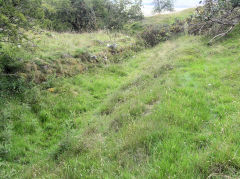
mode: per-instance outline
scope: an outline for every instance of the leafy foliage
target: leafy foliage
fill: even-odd
[[[156,45],[160,42],[162,41],[166,41],[169,37],[168,31],[167,27],[160,27],[162,28],[156,27],[150,27],[146,29],[141,35],[141,36],[145,42],[145,43],[147,46],[151,46],[152,47]]]
[[[182,21],[178,19],[175,19],[175,22],[172,24],[159,25],[151,26],[147,27],[142,33],[140,33],[141,38],[144,40],[146,46],[148,46],[152,47],[156,45],[161,42],[168,40],[170,37],[180,33],[184,32],[184,25],[185,21]]]
[[[204,6],[196,9],[196,15],[187,21],[189,21],[189,33],[192,34],[205,34],[209,35],[214,36],[210,41],[209,43],[211,43],[217,38],[222,37],[226,35],[232,31],[240,21],[240,1],[238,0],[204,0],[206,1],[200,3],[204,3]]]
[[[24,79],[17,75],[23,68],[23,61],[22,59],[18,57],[18,48],[13,46],[0,50],[0,95],[1,93],[1,92],[8,93],[17,92],[21,92],[24,90],[25,86]]]
[[[64,31],[70,29],[70,30],[81,31],[89,29],[90,30],[95,29],[96,23],[95,14],[93,10],[87,5],[85,1],[81,0],[68,0],[66,1],[60,1],[44,3],[43,5],[45,8],[45,14],[47,21],[45,21],[47,28],[59,31]]]
[[[67,0],[65,1],[58,0],[54,1],[45,1],[44,3],[46,18],[48,19],[47,23],[47,27],[59,31],[73,30],[76,31],[89,31],[101,28],[116,29],[121,29],[126,22],[133,20],[138,20],[143,18],[141,10],[142,1],[140,0],[133,1],[123,0],[117,0],[113,1],[107,0]]]
[[[17,0],[19,1],[13,0],[0,0],[0,41],[9,42],[18,42],[22,40],[22,39],[27,37],[24,34],[24,30],[22,29],[26,29],[28,28],[32,25],[33,19],[34,18],[39,19],[43,18],[43,12],[41,8],[41,0]]]
[[[33,26],[37,21],[43,19],[44,15],[41,4],[41,0],[0,0],[0,43],[10,43],[12,44],[3,48],[3,44],[0,44],[0,92],[8,93],[9,92],[18,92],[23,91],[24,85],[24,80],[16,74],[22,69],[23,63],[23,59],[18,57],[18,47],[21,47],[21,43],[22,43],[24,39],[27,39],[25,32]]]

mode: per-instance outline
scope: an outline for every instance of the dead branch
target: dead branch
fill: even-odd
[[[235,26],[231,26],[229,30],[223,33],[217,35],[211,39],[208,43],[209,45],[213,43],[212,42],[217,38],[220,37],[221,38],[225,36],[231,32],[234,27]]]

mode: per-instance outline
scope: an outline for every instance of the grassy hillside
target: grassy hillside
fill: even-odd
[[[169,24],[174,23],[175,19],[177,19],[182,20],[187,18],[193,14],[194,12],[194,8],[189,8],[191,9],[187,9],[179,12],[175,12],[170,14],[161,14],[153,16],[147,17],[142,21],[143,25],[162,24]]]
[[[223,41],[210,47],[202,37],[194,36],[184,36],[165,42],[151,49],[147,49],[139,53],[124,59],[117,63],[108,63],[94,68],[90,68],[84,73],[68,77],[53,78],[28,90],[22,95],[6,97],[3,93],[0,97],[1,142],[0,151],[0,178],[163,178],[211,178],[236,177],[240,176],[239,129],[240,89],[239,70],[240,35],[237,31]],[[62,44],[66,45],[65,52],[74,55],[75,49],[84,47],[93,42],[87,39],[96,39],[95,35],[89,34],[82,34],[83,43],[81,47],[81,40],[75,42],[77,47],[69,43],[82,35],[65,34],[55,35],[46,39],[41,39],[42,43],[46,45],[45,52],[37,52],[43,56],[55,56],[56,52],[61,52]],[[105,48],[105,46],[94,47],[90,46],[91,52],[98,52],[98,48]],[[104,34],[98,40],[107,41]],[[52,39],[62,39],[57,42]],[[58,56],[51,60],[57,60]]]
[[[128,24],[125,25],[124,30],[128,33],[136,34],[137,33],[143,31],[146,27],[150,26],[167,25],[173,24],[176,20],[176,19],[181,20],[183,20],[189,17],[194,14],[194,8],[190,8],[179,12],[174,12],[170,14],[161,14],[153,16],[147,17],[146,17],[141,21],[139,21]]]

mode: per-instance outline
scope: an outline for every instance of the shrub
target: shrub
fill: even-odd
[[[203,6],[197,8],[196,11],[195,15],[188,19],[188,24],[189,28],[188,32],[195,35],[202,34],[208,35],[214,37],[209,41],[209,45],[210,44],[215,40],[225,36],[232,32],[237,26],[239,24],[240,20],[240,1],[238,0],[234,0],[230,1],[226,0],[216,1],[209,0],[205,0],[201,2],[203,2]]]
[[[88,51],[88,50],[84,48],[82,49],[77,49],[75,52],[74,56],[75,58],[79,58],[84,62],[90,62],[91,60],[91,55]]]
[[[19,0],[15,1],[11,0],[0,0],[0,41],[7,42],[17,43],[21,43],[23,39],[26,39],[26,35],[24,29],[26,30],[31,27],[34,23],[33,24],[33,19],[42,19],[44,15],[41,6],[41,0]]]
[[[168,40],[170,36],[169,32],[169,28],[167,27],[149,27],[139,35],[141,36],[141,37],[144,41],[146,46],[150,46],[152,47],[156,45],[160,42]]]
[[[184,21],[177,19],[176,18],[174,23],[169,25],[167,24],[159,26],[159,25],[147,27],[144,31],[140,33],[140,36],[144,42],[146,46],[148,46],[152,47],[156,45],[161,42],[168,40],[171,37],[184,32],[185,30],[185,21]]]
[[[13,47],[9,48],[4,48],[6,49],[1,48],[0,51],[0,92],[21,92],[24,90],[25,86],[25,80],[19,76],[18,77],[18,73],[22,71],[24,63],[24,61],[20,58],[18,58],[17,49],[16,47]]]
[[[26,85],[25,80],[17,76],[2,76],[0,73],[0,93],[21,93],[25,90],[27,86]]]
[[[13,74],[19,71],[23,67],[23,63],[22,59],[18,58],[17,57],[16,53],[13,53],[17,50],[13,48],[9,48],[7,49],[1,49],[0,52],[0,72],[2,73],[9,74]]]
[[[175,21],[170,27],[170,32],[174,34],[176,34],[184,32],[184,27],[185,21],[182,21],[178,19],[175,19]]]

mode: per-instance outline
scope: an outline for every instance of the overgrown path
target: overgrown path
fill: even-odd
[[[50,85],[54,90],[50,92],[46,90],[41,93],[41,100],[38,104],[42,110],[34,114],[37,120],[42,119],[42,125],[36,130],[40,133],[34,133],[37,142],[34,146],[37,153],[45,159],[36,156],[34,164],[24,172],[23,177],[58,178],[135,178],[202,178],[220,176],[239,176],[240,163],[239,146],[240,141],[239,130],[240,89],[239,70],[240,65],[239,61],[240,41],[239,35],[209,48],[200,37],[193,37],[185,36],[162,44],[153,49],[147,50],[120,64],[111,65],[73,78],[60,80]],[[29,135],[28,141],[34,135]],[[41,152],[45,145],[45,152]],[[41,145],[41,150],[36,149]],[[29,156],[33,155],[29,151]]]

